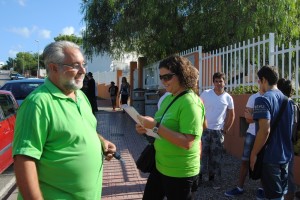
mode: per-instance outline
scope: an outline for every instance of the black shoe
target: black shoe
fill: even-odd
[[[214,175],[209,175],[209,181],[214,181]]]

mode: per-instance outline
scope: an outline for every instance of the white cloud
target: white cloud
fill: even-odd
[[[21,6],[25,6],[25,4],[26,0],[18,0],[19,5]]]
[[[16,27],[10,29],[9,31],[14,33],[18,35],[20,35],[27,38],[31,36],[30,35],[38,30],[38,27],[37,26],[33,26],[31,29],[27,27],[16,28]]]
[[[74,27],[71,26],[63,28],[62,33],[62,35],[70,35],[75,34],[75,30]]]
[[[22,27],[24,28],[12,28],[10,31],[14,33],[15,33],[24,37],[29,37],[31,33],[30,29],[26,27]]]
[[[39,30],[39,34],[38,32],[40,38],[47,39],[49,39],[51,36],[51,31],[44,29]]]

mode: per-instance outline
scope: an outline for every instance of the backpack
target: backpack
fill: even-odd
[[[300,116],[300,112],[299,105],[297,104],[293,101],[292,101],[294,113],[294,122],[292,132],[292,142],[295,144],[297,142],[298,138],[298,133],[300,130],[300,122],[299,124]]]
[[[110,96],[116,96],[118,88],[116,87],[118,86],[111,86],[109,90],[110,94]]]

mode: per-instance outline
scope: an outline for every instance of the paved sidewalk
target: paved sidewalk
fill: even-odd
[[[120,200],[118,199],[127,200],[142,199],[142,196],[146,181],[147,175],[139,172],[136,167],[135,161],[138,157],[147,143],[144,137],[139,135],[135,131],[135,123],[127,114],[120,111],[112,111],[110,105],[110,101],[98,101],[100,111],[97,113],[98,127],[98,132],[117,146],[117,149],[120,153],[125,163],[119,161],[114,159],[109,162],[105,160],[104,167],[102,195],[102,200]]]

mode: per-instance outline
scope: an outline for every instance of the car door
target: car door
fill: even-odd
[[[14,128],[16,117],[17,104],[11,94],[1,94],[0,92],[0,173],[1,173],[8,167],[13,163],[12,152],[12,144],[14,132]]]

